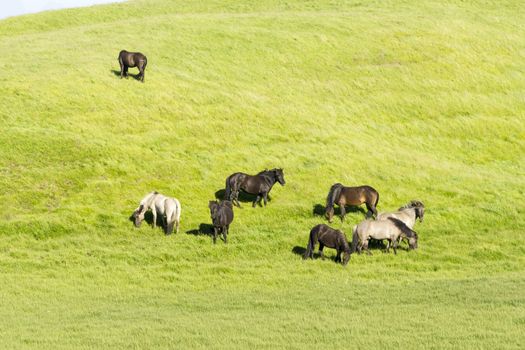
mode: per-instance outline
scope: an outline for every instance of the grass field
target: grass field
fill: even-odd
[[[3,348],[348,348],[487,348],[523,349],[525,345],[525,40],[525,6],[519,1],[138,1],[29,15],[0,21],[0,199],[4,204],[0,216],[0,337]],[[330,260],[302,261],[310,227],[326,221],[314,210],[323,205],[330,185],[372,185],[380,192],[379,211],[393,210],[412,199],[421,199],[427,207],[424,222],[416,224],[420,239],[418,251],[353,256],[346,269]],[[207,204],[224,185],[225,177],[236,171],[255,173],[267,167],[283,167],[287,185],[274,187],[268,207],[236,209],[228,244],[215,244],[198,229],[210,223]],[[144,225],[136,230],[128,218],[142,196],[153,189],[178,198],[183,205],[181,233],[168,237]],[[121,49],[143,52],[149,59],[144,83],[119,79],[117,56]],[[356,210],[332,225],[350,235],[352,226],[363,219],[363,213]]]

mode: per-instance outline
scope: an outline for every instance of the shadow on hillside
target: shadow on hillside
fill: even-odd
[[[211,224],[205,223],[201,223],[198,229],[194,229],[192,230],[186,231],[186,234],[190,234],[198,236],[199,235],[207,235],[212,236],[213,234],[213,225]]]
[[[140,73],[135,75],[134,74],[130,74],[128,70],[128,76],[130,76],[134,79],[138,81],[140,81]],[[120,78],[120,70],[116,70],[112,69],[111,72],[116,76]]]
[[[240,191],[238,197],[239,202],[251,205],[251,203],[258,197],[255,195],[249,194],[242,191]],[[222,189],[215,192],[215,198],[218,200],[224,200],[225,198],[225,189]],[[264,202],[262,199],[258,206],[264,206]],[[270,195],[268,195],[268,204],[272,200]]]
[[[215,192],[215,198],[218,200],[222,200],[226,198],[224,198],[225,196],[225,189],[222,189]]]
[[[303,258],[306,251],[306,247],[296,246],[292,248],[292,253],[293,253]],[[325,259],[329,259],[335,262],[336,255],[332,255],[332,253],[336,251],[332,249],[334,251],[330,253],[330,249],[325,248],[323,250],[325,257]],[[318,259],[321,255],[316,251],[318,250],[318,246],[317,245],[315,251],[313,255],[314,259]]]
[[[324,217],[325,215],[326,208],[324,205],[320,204],[315,204],[313,207],[312,212],[314,216],[319,216]],[[345,208],[346,214],[351,214],[360,212],[361,213],[365,216],[366,216],[366,211],[363,207],[357,206],[346,206]],[[340,217],[341,213],[340,207],[336,205],[335,207],[334,205],[334,217]]]
[[[147,211],[144,215],[144,220],[147,224],[149,226],[153,226],[153,215],[151,211]],[[163,226],[162,217],[159,215],[158,214],[156,224],[157,226],[162,228]],[[133,224],[134,222],[133,212],[129,218],[129,219]]]

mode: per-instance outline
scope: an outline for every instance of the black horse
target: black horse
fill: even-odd
[[[144,83],[144,79],[145,69],[147,64],[147,60],[146,56],[139,52],[127,52],[126,50],[122,50],[119,54],[118,58],[120,66],[120,74],[121,78],[128,76],[127,72],[129,67],[137,67],[139,70],[139,79]]]
[[[227,237],[229,226],[233,220],[233,216],[234,218],[232,203],[225,200],[220,202],[214,201],[210,201],[208,206],[210,210],[211,217],[214,229],[213,236],[213,243],[216,243],[217,236],[221,231],[223,236],[225,244],[227,241]]]
[[[313,253],[317,242],[319,242],[319,250],[320,256],[324,259],[323,249],[325,246],[336,249],[337,253],[335,261],[337,262],[341,262],[341,253],[344,252],[344,256],[342,262],[343,265],[347,265],[348,261],[350,260],[351,250],[345,235],[341,231],[333,229],[328,226],[323,224],[316,225],[310,232],[309,240],[306,251],[303,257],[303,259],[313,258]]]
[[[256,175],[250,175],[243,173],[235,173],[229,176],[226,180],[225,199],[231,201],[234,205],[241,206],[238,199],[239,191],[241,190],[246,193],[253,194],[257,196],[252,205],[254,208],[257,202],[259,202],[264,198],[264,205],[266,206],[269,193],[275,183],[278,182],[284,187],[285,183],[283,169],[274,169],[262,171]]]
[[[332,185],[328,194],[326,204],[326,210],[325,215],[331,223],[334,212],[334,206],[335,204],[339,205],[341,212],[341,220],[343,221],[346,213],[345,206],[358,206],[365,203],[368,210],[367,217],[374,215],[377,217],[377,211],[376,207],[379,200],[379,193],[373,188],[369,186],[346,187],[339,183]]]

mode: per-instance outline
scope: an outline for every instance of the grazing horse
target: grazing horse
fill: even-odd
[[[377,216],[377,212],[376,207],[379,200],[379,193],[373,188],[369,186],[346,187],[339,183],[336,183],[331,187],[327,197],[325,215],[331,223],[334,212],[334,205],[336,204],[340,207],[341,213],[341,221],[343,221],[346,214],[345,206],[358,206],[365,203],[368,210],[367,217],[370,217],[372,214]]]
[[[322,259],[324,259],[323,248],[325,246],[336,249],[337,253],[335,261],[337,262],[341,262],[341,253],[344,252],[344,256],[342,261],[342,265],[346,265],[350,259],[351,250],[345,235],[341,231],[333,229],[328,226],[323,224],[319,224],[312,228],[310,232],[309,239],[306,251],[303,257],[303,259],[313,258],[313,252],[318,241],[319,243],[319,252]]]
[[[373,254],[368,250],[368,242],[370,238],[381,240],[387,239],[389,242],[386,249],[388,253],[391,245],[393,246],[394,252],[396,255],[397,253],[396,249],[398,244],[398,239],[400,236],[408,239],[410,249],[416,249],[417,245],[418,237],[416,232],[409,228],[401,221],[395,218],[390,218],[383,220],[365,220],[353,227],[352,248],[352,253],[357,250],[360,255],[362,249],[365,249],[369,255]]]
[[[264,204],[266,207],[268,195],[274,184],[278,181],[283,187],[285,184],[283,169],[276,169],[264,170],[254,176],[243,173],[235,173],[229,176],[226,180],[225,199],[230,201],[240,207],[240,203],[238,199],[239,191],[241,190],[247,193],[256,195],[257,196],[252,205],[254,208],[257,202],[259,202],[264,198]]]
[[[140,227],[141,223],[144,219],[145,214],[150,208],[153,215],[153,228],[156,228],[157,214],[161,215],[164,230],[167,235],[171,234],[175,225],[176,225],[176,233],[178,233],[179,229],[181,210],[180,202],[175,198],[167,197],[155,191],[148,194],[141,200],[138,208],[133,212],[134,224],[136,227]]]
[[[121,78],[128,76],[127,72],[129,67],[137,67],[139,70],[139,79],[144,83],[144,79],[145,69],[147,64],[147,60],[146,56],[139,52],[129,52],[123,49],[119,54],[118,60],[120,65],[120,74]]]
[[[234,216],[232,202],[224,200],[220,202],[214,201],[210,201],[208,206],[210,210],[211,217],[214,229],[213,238],[213,243],[216,244],[217,235],[222,231],[224,242],[227,243],[227,237],[229,226],[233,220]]]
[[[391,217],[399,220],[403,222],[408,228],[413,229],[416,221],[419,217],[419,222],[423,222],[424,212],[425,208],[423,202],[416,200],[412,200],[404,206],[399,208],[397,212],[391,212],[379,213],[376,220],[384,220]],[[402,238],[399,238],[399,243],[401,242]]]

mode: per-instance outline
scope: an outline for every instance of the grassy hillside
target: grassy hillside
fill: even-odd
[[[525,229],[525,8],[517,1],[139,1],[30,15],[0,21],[0,172],[0,200],[4,203],[0,218],[0,337],[5,348],[267,348],[353,347],[366,348],[523,348],[525,341],[525,247],[522,240]],[[300,255],[311,227],[326,220],[315,213],[334,181],[349,185],[370,184],[380,192],[379,211],[392,210],[416,197],[427,205],[425,221],[415,225],[421,239],[418,251],[354,256],[345,269],[330,259],[303,262]],[[228,245],[211,245],[211,238],[198,230],[210,222],[207,204],[224,185],[225,177],[236,171],[255,173],[267,167],[283,167],[287,185],[274,187],[268,207],[236,209]],[[169,238],[146,226],[135,230],[128,218],[142,196],[153,189],[178,198],[182,204],[182,232]],[[117,56],[121,49],[143,52],[149,59],[144,83],[119,79]],[[352,226],[363,219],[363,213],[354,210],[343,223],[332,224],[350,236]]]

